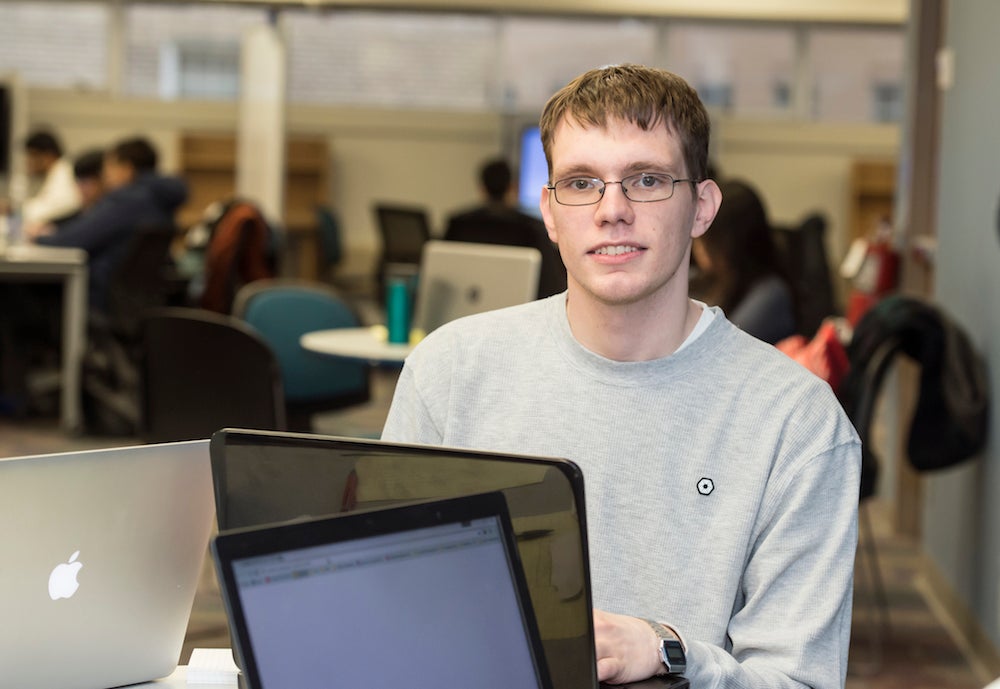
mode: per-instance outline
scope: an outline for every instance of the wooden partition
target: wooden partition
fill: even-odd
[[[295,135],[287,139],[284,216],[280,220],[285,228],[289,258],[282,270],[291,276],[309,279],[317,279],[319,267],[318,225],[315,213],[316,205],[329,205],[329,155],[326,137]],[[183,133],[180,138],[179,173],[188,182],[190,194],[188,201],[181,209],[178,217],[182,227],[189,227],[197,222],[211,203],[230,199],[235,194],[236,146],[235,135],[230,133]]]
[[[874,230],[883,219],[893,223],[893,209],[896,187],[896,163],[891,160],[874,160],[862,159],[854,162],[851,169],[850,186],[850,240],[858,238],[870,238]]]

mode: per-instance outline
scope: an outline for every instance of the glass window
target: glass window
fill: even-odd
[[[899,121],[902,111],[902,85],[905,55],[905,38],[902,30],[888,29],[818,28],[809,31],[808,70],[813,80],[812,103],[812,116],[817,119],[850,122],[879,121]]]
[[[288,91],[290,103],[466,110],[496,110],[512,114],[537,113],[554,91],[585,69],[627,61],[662,66],[687,78],[711,107],[739,117],[799,116],[819,120],[851,122],[897,122],[903,111],[904,30],[900,27],[863,27],[655,19],[547,17],[505,14],[286,8],[276,13],[288,47]],[[113,12],[106,1],[14,0],[0,3],[0,74],[17,72],[28,87],[108,89],[112,58],[122,65],[122,91],[129,96],[234,100],[239,94],[241,40],[247,27],[268,22],[272,11],[248,5],[129,2]],[[112,22],[122,16],[123,56],[109,56],[109,46],[119,46]]]
[[[322,14],[308,11],[288,11],[282,15],[289,46],[289,97],[292,102],[464,109],[487,109],[494,79],[494,57],[496,53],[496,20],[490,17],[478,15],[353,11],[336,11]]]
[[[718,23],[670,22],[666,31],[664,59],[662,66],[681,75],[695,87],[706,104],[739,115],[761,115],[787,113],[791,103],[791,86],[795,80],[796,36],[793,27],[763,26],[746,26]]]
[[[239,51],[243,32],[249,26],[267,22],[267,12],[258,9],[234,7],[174,6],[135,4],[126,8],[126,55],[124,63],[124,91],[129,95],[170,99],[181,97],[223,100],[237,98],[239,85]]]
[[[26,85],[53,88],[105,89],[108,85],[108,45],[110,14],[105,2],[38,3],[40,2],[0,2],[0,72],[17,73]]]
[[[507,112],[529,112],[540,111],[550,96],[578,74],[595,67],[626,62],[649,64],[655,59],[659,31],[655,23],[632,20],[587,20],[544,18],[510,17],[503,21],[498,67],[501,78],[500,92],[496,96],[495,105]]]

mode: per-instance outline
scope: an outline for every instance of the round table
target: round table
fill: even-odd
[[[363,360],[373,363],[392,363],[401,364],[412,349],[412,345],[408,343],[388,343],[385,326],[372,326],[355,328],[341,328],[309,332],[300,337],[300,344],[307,350],[340,357]]]

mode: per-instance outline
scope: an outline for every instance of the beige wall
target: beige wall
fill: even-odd
[[[371,207],[378,200],[424,205],[429,211],[435,233],[450,211],[476,200],[478,193],[475,176],[480,161],[503,150],[503,117],[490,113],[447,113],[339,108],[292,108],[287,115],[290,132],[326,135],[331,153],[330,203],[340,212],[350,262],[356,272],[370,269],[379,245]],[[829,247],[834,263],[843,255],[848,222],[850,165],[857,158],[895,157],[898,146],[898,130],[896,126],[734,121],[721,118],[716,123],[715,155],[723,173],[753,180],[766,198],[773,220],[791,224],[813,210],[824,211],[830,222]],[[136,100],[113,100],[100,95],[31,90],[28,95],[28,126],[49,125],[61,133],[71,154],[93,145],[104,145],[122,136],[144,133],[160,147],[165,171],[177,170],[179,138],[184,131],[235,131],[236,105],[203,103],[170,103]]]
[[[899,145],[899,128],[895,125],[857,124],[849,125],[778,122],[756,122],[721,120],[715,126],[719,137],[717,155],[721,170],[725,175],[744,178],[755,184],[764,197],[772,220],[782,224],[793,224],[815,210],[826,215],[828,222],[827,244],[830,260],[836,266],[845,254],[850,235],[851,169],[853,162],[860,159],[896,159]]]

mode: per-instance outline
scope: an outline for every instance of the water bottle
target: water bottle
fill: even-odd
[[[389,343],[407,343],[409,339],[410,317],[410,301],[407,280],[402,277],[390,277],[387,281],[386,306],[388,337]]]

